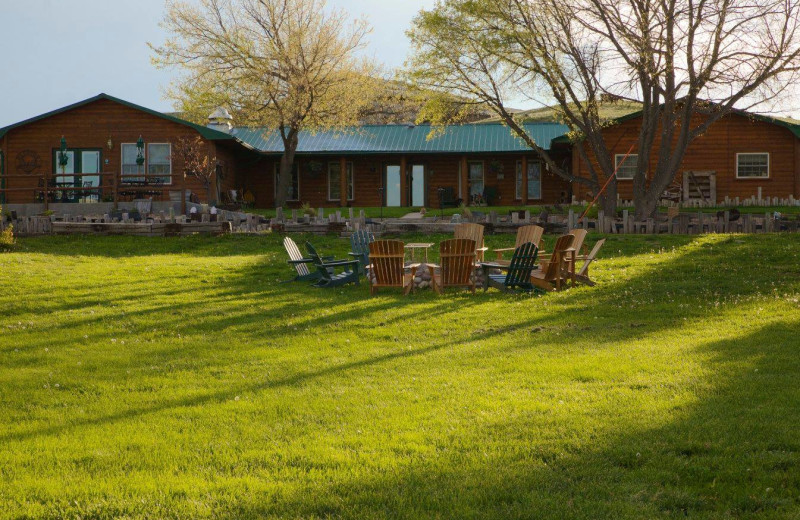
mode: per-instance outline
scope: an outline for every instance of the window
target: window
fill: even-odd
[[[527,165],[528,188],[527,199],[531,199],[536,200],[541,199],[541,164],[537,162],[528,162]],[[517,161],[516,166],[516,184],[515,197],[518,201],[522,199],[522,161]]]
[[[335,162],[330,162],[328,166],[328,200],[334,201],[341,200],[341,192],[340,175],[341,163],[337,161]],[[347,188],[347,200],[354,200],[353,169],[353,162],[346,162]]]
[[[291,172],[292,179],[288,189],[287,201],[300,201],[299,186],[299,167],[298,162],[294,161]],[[274,165],[274,181],[275,197],[277,198],[278,183],[280,175],[280,162],[276,162]]]
[[[477,196],[482,196],[484,192],[484,166],[483,162],[468,162],[468,169],[469,191],[470,198]]]
[[[165,175],[162,177],[148,177],[148,183],[171,184],[171,145],[168,143],[152,143],[147,145],[147,171],[148,175]]]
[[[769,153],[740,153],[736,154],[737,164],[736,176],[743,179],[758,178],[769,178]]]
[[[615,165],[617,173],[616,177],[617,179],[626,180],[633,179],[635,175],[639,155],[633,154],[626,156],[622,154],[617,154],[615,157]]]
[[[136,161],[138,154],[138,149],[135,143],[121,143],[122,157],[122,182],[140,182],[144,180],[144,177],[138,176],[143,173],[142,167],[139,166]]]

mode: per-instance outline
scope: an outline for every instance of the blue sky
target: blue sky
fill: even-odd
[[[151,53],[146,42],[162,42],[166,36],[158,25],[164,14],[164,0],[0,0],[0,18],[3,28],[0,32],[0,46],[3,50],[0,73],[0,127],[31,117],[104,92],[156,110],[168,110],[172,105],[162,94],[175,72],[155,69],[150,62]],[[329,0],[329,6],[345,8],[352,16],[365,16],[373,26],[368,52],[389,66],[401,66],[408,50],[408,42],[404,33],[414,15],[423,7],[431,7],[435,0]]]

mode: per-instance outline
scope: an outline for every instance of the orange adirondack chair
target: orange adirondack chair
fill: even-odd
[[[587,252],[587,248],[584,242],[587,235],[588,231],[580,228],[569,230],[569,234],[575,237],[572,247],[574,248],[578,259],[585,258]],[[552,253],[541,253],[540,249],[540,259],[544,261],[549,261]]]
[[[432,285],[437,294],[442,294],[445,287],[468,287],[474,295],[476,291],[475,281],[473,276],[476,266],[476,248],[475,241],[471,239],[461,239],[455,238],[440,242],[440,271],[437,275],[434,270],[435,265],[427,264],[432,274]]]
[[[606,239],[600,239],[594,246],[589,254],[585,257],[579,256],[578,260],[584,260],[584,264],[582,266],[576,273],[576,280],[593,287],[596,283],[589,278],[589,267],[596,258],[599,251],[604,244]]]
[[[519,228],[518,229],[516,237],[515,246],[511,248],[499,248],[494,250],[497,256],[496,263],[506,263],[509,261],[503,260],[503,252],[515,251],[520,246],[528,242],[533,243],[538,249],[545,229],[537,225],[527,225]]]
[[[456,225],[454,231],[454,238],[469,239],[474,240],[476,244],[476,256],[478,261],[483,261],[485,252],[488,248],[484,247],[484,226],[479,224],[471,223],[461,223],[463,224]]]
[[[549,261],[540,263],[540,268],[531,274],[531,283],[535,286],[549,291],[556,290],[561,290],[563,283],[569,275],[568,271],[566,250],[572,248],[575,238],[572,234],[560,236],[557,240],[553,252],[550,256]]]
[[[370,264],[368,268],[375,278],[370,287],[370,293],[373,295],[377,294],[379,288],[394,287],[403,289],[404,294],[409,294],[413,287],[413,281],[418,264],[412,264],[410,274],[405,273],[404,258],[404,242],[397,240],[377,240],[369,244],[369,256]]]

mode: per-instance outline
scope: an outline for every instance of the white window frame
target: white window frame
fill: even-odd
[[[526,174],[522,172],[522,160],[516,160],[515,179],[515,200],[522,200],[521,193],[522,188],[521,175]],[[541,162],[528,160],[525,165],[529,166],[532,164],[539,164],[540,172],[540,177],[539,184],[540,182],[539,197],[535,198],[528,196],[526,200],[542,200],[543,196],[542,189],[542,166]]]
[[[165,142],[154,142],[152,143],[146,143],[145,148],[145,173],[149,182],[150,177],[149,169],[150,165],[149,158],[149,147],[153,145],[161,146],[165,145],[168,147],[169,167],[169,182],[163,183],[161,184],[168,185],[172,185],[173,166],[172,161],[172,154],[171,143]]]
[[[626,157],[626,154],[615,154],[615,159],[614,166],[617,173],[616,178],[618,180],[633,180],[635,176],[636,172],[636,165],[638,161],[638,154],[628,154]],[[627,161],[632,160],[634,161],[633,166],[634,171],[633,176],[629,177],[619,177],[620,169],[620,159]]]
[[[348,195],[347,201],[353,201],[355,192],[354,163],[351,161],[346,161],[345,166],[345,177],[347,174],[348,169],[351,177],[351,182],[347,183]],[[329,161],[327,171],[327,200],[331,202],[336,201],[341,201],[341,197],[335,199],[331,197],[331,166],[336,165],[341,165],[340,161]]]
[[[120,166],[121,184],[126,184],[131,182],[131,179],[136,179],[136,183],[144,178],[139,175],[145,175],[147,170],[146,166],[147,162],[147,147],[145,146],[143,150],[145,161],[142,166],[145,172],[140,173],[137,171],[136,177],[124,172],[124,168],[126,165],[124,162],[124,150],[126,146],[132,146],[136,148],[136,143],[120,143]],[[138,170],[139,165],[135,163],[135,158],[134,163]],[[124,175],[127,177],[122,177]]]
[[[287,202],[300,202],[301,184],[301,177],[300,172],[301,170],[299,161],[295,161],[293,164],[293,168],[296,168],[297,172],[297,189],[296,198],[288,199],[287,198]],[[277,199],[277,193],[278,183],[277,179],[279,175],[280,169],[280,161],[273,163],[274,168],[273,169],[273,196]]]
[[[745,152],[743,153],[736,153],[736,179],[746,180],[750,180],[769,179],[771,174],[771,158],[769,152]],[[766,155],[767,159],[767,171],[766,176],[740,176],[739,171],[740,166],[739,163],[739,157],[743,155]]]

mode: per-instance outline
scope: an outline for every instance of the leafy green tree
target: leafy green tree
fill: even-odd
[[[433,9],[419,13],[409,34],[415,48],[408,67],[412,79],[424,87],[459,93],[485,103],[563,179],[585,186],[595,194],[615,170],[615,162],[602,131],[611,123],[603,119],[600,109],[605,98],[633,100],[642,103],[641,125],[637,137],[637,162],[633,185],[637,217],[644,218],[655,214],[663,191],[674,181],[690,143],[715,122],[739,108],[749,108],[778,99],[796,78],[800,61],[800,3],[781,0],[666,0],[442,0]],[[555,104],[558,118],[571,128],[571,136],[589,172],[588,177],[576,177],[553,161],[542,143],[536,143],[508,107],[509,101],[523,98]],[[602,203],[607,212],[615,210],[616,182],[612,181]],[[443,123],[453,118],[435,107],[425,116]]]
[[[198,5],[169,0],[163,25],[172,36],[161,46],[151,46],[155,53],[154,64],[163,67],[179,67],[184,73],[170,88],[169,94],[188,118],[203,120],[215,107],[224,106],[232,112],[237,124],[265,128],[266,133],[278,132],[285,149],[280,165],[275,204],[279,206],[285,204],[291,184],[291,173],[300,132],[304,130],[315,131],[357,124],[361,115],[370,105],[376,83],[370,79],[378,70],[370,60],[359,57],[370,29],[364,20],[350,21],[345,11],[326,8],[326,0],[200,0]]]

